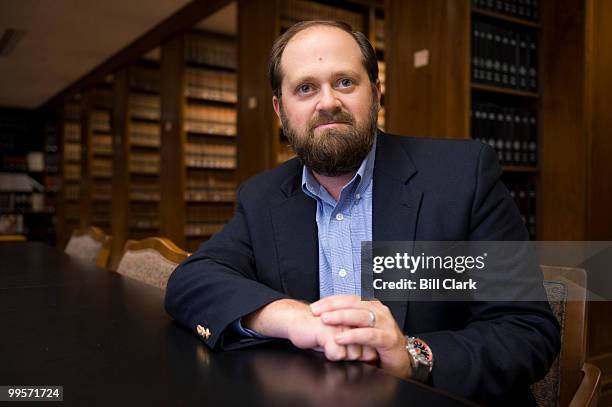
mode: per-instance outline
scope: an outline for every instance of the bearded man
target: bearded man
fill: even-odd
[[[362,241],[410,241],[525,240],[528,236],[515,204],[499,179],[501,172],[494,151],[480,142],[392,136],[377,130],[376,122],[381,96],[376,54],[365,36],[340,22],[310,21],[294,25],[274,43],[268,67],[274,107],[297,158],[250,179],[238,189],[236,213],[223,230],[210,239],[172,274],[167,286],[166,309],[175,319],[195,331],[210,349],[229,350],[279,338],[289,340],[298,348],[320,350],[331,361],[350,360],[378,363],[381,368],[398,377],[415,379],[480,402],[534,403],[528,385],[544,376],[559,350],[559,327],[546,302],[386,302],[361,300],[360,251]],[[541,284],[529,289],[542,290]]]

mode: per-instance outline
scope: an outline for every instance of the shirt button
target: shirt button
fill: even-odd
[[[339,270],[339,276],[343,278],[346,277],[347,273],[347,271],[343,268]]]
[[[356,194],[355,196],[356,200],[358,200],[362,197],[361,196],[360,194]]]
[[[345,218],[344,217],[343,214],[339,213],[336,216],[336,220],[341,221]]]

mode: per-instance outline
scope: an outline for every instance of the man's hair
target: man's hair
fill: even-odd
[[[365,69],[368,74],[370,81],[374,87],[378,79],[378,65],[375,51],[365,35],[358,31],[353,31],[352,27],[348,24],[340,21],[318,20],[311,20],[297,23],[291,27],[276,40],[271,51],[268,64],[268,77],[273,94],[279,99],[281,96],[282,74],[281,69],[281,60],[284,50],[291,39],[298,33],[311,27],[320,26],[334,27],[346,32],[352,36],[359,46],[362,56],[362,62]]]

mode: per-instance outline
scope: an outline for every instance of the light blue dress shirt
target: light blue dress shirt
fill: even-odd
[[[302,176],[302,191],[317,202],[316,221],[318,230],[319,252],[319,284],[320,298],[335,295],[346,294],[361,295],[361,241],[372,241],[372,213],[373,175],[376,147],[376,138],[371,150],[362,162],[355,175],[342,189],[337,202],[317,180],[309,169],[304,166]],[[257,333],[242,326],[239,319],[233,324],[235,330],[245,336],[263,337]]]
[[[361,241],[372,241],[372,211],[373,173],[376,145],[374,144],[371,150],[361,164],[353,178],[342,189],[337,202],[324,187],[320,185],[309,169],[304,167],[302,177],[302,188],[305,194],[316,200],[317,204],[316,221],[318,230],[319,252],[319,283],[320,299],[331,295],[348,294],[361,295]]]

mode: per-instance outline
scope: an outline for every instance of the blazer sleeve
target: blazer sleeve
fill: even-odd
[[[209,348],[229,350],[271,340],[253,337],[246,338],[238,334],[232,327],[233,322],[269,303],[288,296],[257,281],[256,276],[253,250],[247,222],[241,201],[242,188],[237,191],[237,206],[233,217],[220,232],[213,236],[185,261],[177,267],[170,277],[167,286],[165,300],[166,311],[176,320],[197,333],[198,324],[210,332],[209,338],[201,337]]]
[[[504,404],[515,397],[524,398],[529,385],[544,377],[560,349],[560,331],[558,322],[552,313],[547,301],[474,301],[468,303],[469,323],[462,330],[429,332],[416,334],[428,343],[434,355],[434,366],[430,378],[431,384],[461,396],[486,404]],[[527,232],[516,206],[504,185],[500,181],[501,170],[495,152],[488,146],[483,146],[480,151],[470,222],[470,241],[515,241],[528,239]],[[529,285],[520,289],[531,291],[529,298],[546,299],[539,268],[529,268],[530,275],[511,274],[511,278],[525,278]],[[515,389],[523,395],[509,394],[509,389]]]

